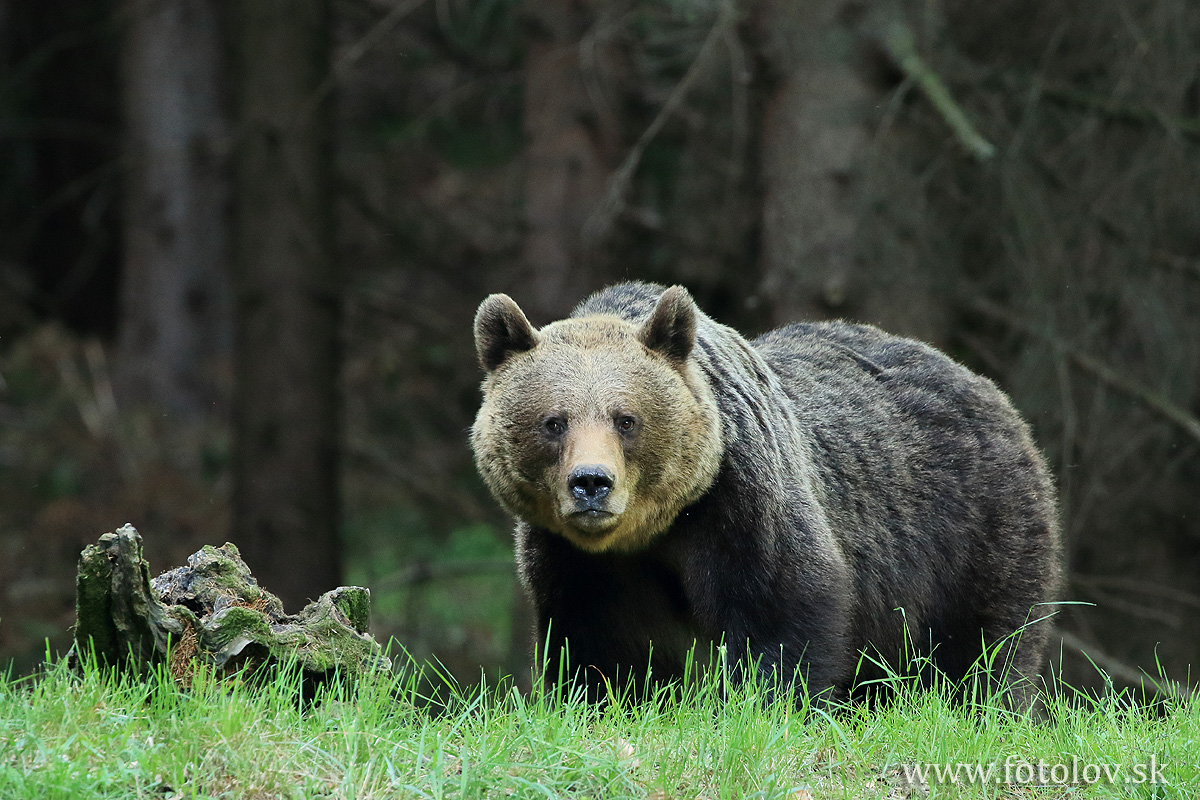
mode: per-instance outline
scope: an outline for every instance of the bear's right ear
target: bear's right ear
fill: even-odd
[[[695,343],[697,307],[688,292],[683,286],[672,286],[663,292],[649,316],[639,329],[638,336],[645,346],[676,362],[686,361]]]
[[[492,372],[513,355],[530,350],[537,345],[538,336],[519,306],[507,294],[491,294],[479,305],[474,324],[474,334],[479,363],[485,371]]]

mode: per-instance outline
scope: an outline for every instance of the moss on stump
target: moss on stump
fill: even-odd
[[[279,599],[258,585],[235,545],[206,546],[188,558],[187,564],[150,579],[149,564],[143,559],[141,535],[128,524],[83,550],[77,576],[77,622],[71,658],[77,662],[81,654],[93,652],[99,661],[142,673],[152,665],[165,662],[176,679],[188,685],[198,668],[213,668],[220,675],[255,671],[264,666],[295,665],[310,679],[324,680],[336,673],[351,677],[391,665],[369,632],[370,591],[362,587],[340,587],[326,593],[295,615],[287,615]]]

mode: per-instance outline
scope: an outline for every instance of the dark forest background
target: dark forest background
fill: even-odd
[[[709,314],[751,335],[790,320],[847,317],[929,341],[1002,384],[1031,422],[1058,478],[1073,600],[1060,614],[1062,670],[1080,685],[1138,682],[1140,669],[1187,682],[1200,650],[1200,4],[1183,0],[297,0],[0,0],[0,658],[25,669],[70,639],[76,556],[100,534],[130,521],[144,534],[153,569],[174,567],[202,543],[237,542],[261,582],[292,608],[341,582],[373,589],[375,631],[467,678],[524,663],[529,613],[514,582],[507,522],[476,477],[465,435],[480,397],[470,326],[476,304],[491,291],[508,291],[538,325],[562,316],[591,290],[628,277],[686,285]]]

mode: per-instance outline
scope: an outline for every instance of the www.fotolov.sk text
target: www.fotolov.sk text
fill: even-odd
[[[989,783],[1034,786],[1059,786],[1104,783],[1143,784],[1165,784],[1162,765],[1153,754],[1147,762],[1128,765],[1087,763],[1073,755],[1070,762],[1028,761],[1016,756],[1010,756],[1001,763],[960,762],[905,765],[901,767],[905,780],[911,784],[991,784]]]

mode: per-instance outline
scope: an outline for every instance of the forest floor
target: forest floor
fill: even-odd
[[[948,703],[942,692],[900,688],[897,699],[874,708],[858,705],[829,712],[806,703],[769,702],[751,685],[730,689],[717,674],[654,702],[590,705],[492,686],[458,689],[431,670],[402,669],[349,687],[333,686],[303,700],[297,682],[283,676],[255,684],[201,679],[184,691],[164,673],[134,679],[87,667],[78,675],[60,662],[29,678],[0,678],[0,798],[445,798],[492,797],[701,798],[1005,798],[1193,798],[1200,783],[1200,701],[1188,700],[1142,705],[1130,693],[1086,697],[1062,685],[1034,718],[1011,714],[996,707]],[[430,702],[429,687],[440,686],[440,699]]]

